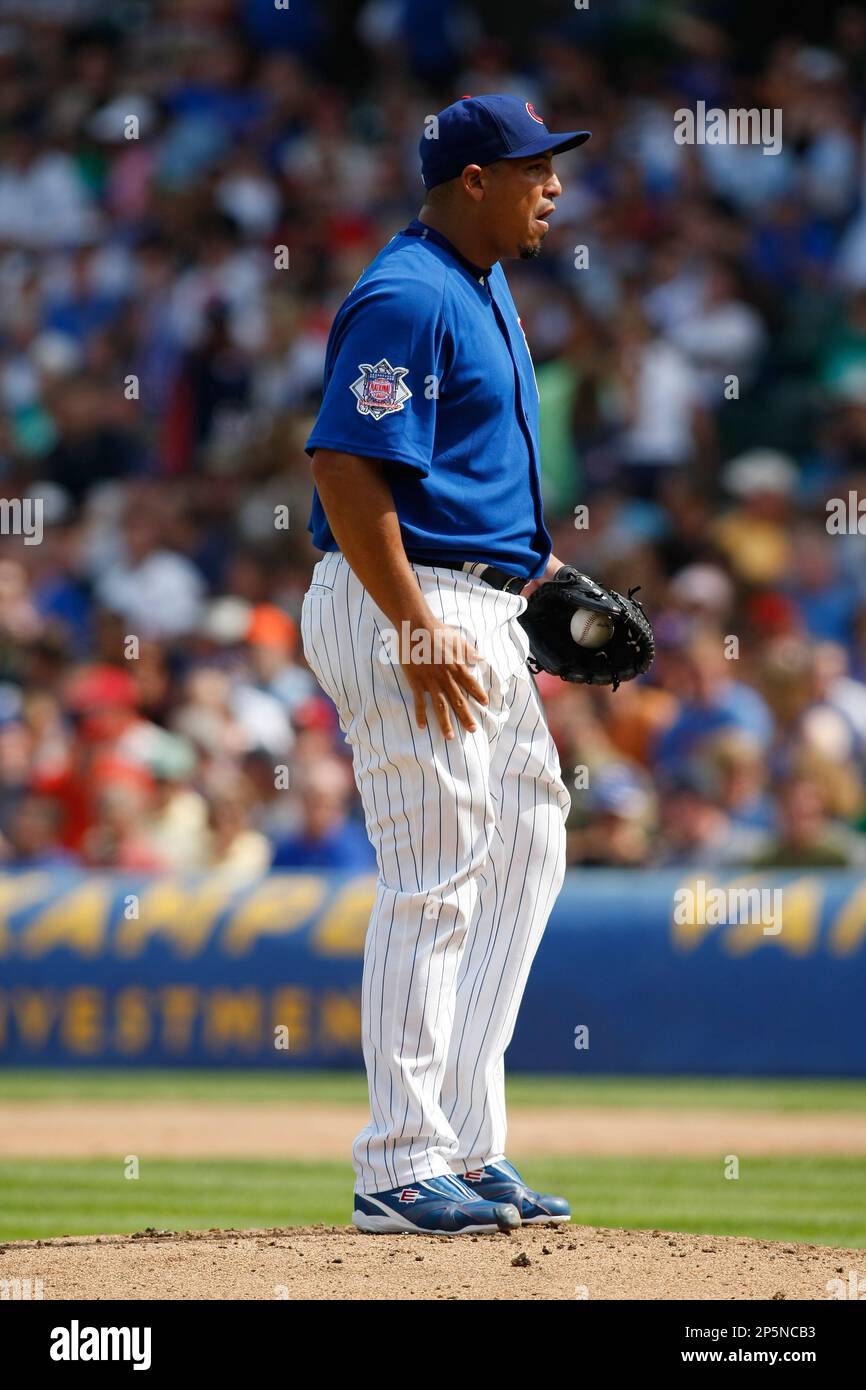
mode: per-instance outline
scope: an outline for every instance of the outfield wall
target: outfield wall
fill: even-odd
[[[360,984],[364,935],[374,889],[373,877],[278,873],[242,886],[216,877],[152,879],[71,872],[0,874],[0,1063],[20,1065],[351,1067],[360,1064]],[[579,1074],[606,1073],[866,1076],[866,878],[842,871],[699,880],[682,872],[625,873],[597,870],[569,872],[535,962],[508,1060],[510,1068]]]

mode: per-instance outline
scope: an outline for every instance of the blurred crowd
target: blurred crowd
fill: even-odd
[[[547,515],[557,555],[622,590],[638,583],[657,630],[659,655],[650,676],[612,693],[539,680],[571,797],[569,861],[610,866],[857,865],[866,862],[866,514],[858,532],[856,498],[866,496],[866,17],[860,6],[828,6],[805,38],[792,28],[745,52],[729,7],[616,0],[585,12],[540,2],[519,27],[482,2],[373,0],[281,7],[265,0],[171,0],[161,4],[48,1],[0,9],[0,465],[3,499],[40,499],[43,537],[0,535],[0,862],[8,866],[69,865],[252,875],[274,866],[374,868],[337,715],[305,667],[296,624],[315,553],[306,532],[311,480],[303,446],[317,409],[329,323],[341,300],[384,242],[416,215],[422,199],[416,145],[426,117],[460,95],[510,90],[532,101],[552,129],[591,128],[592,141],[556,161],[564,189],[541,260],[506,266],[537,366]],[[782,109],[783,150],[767,156],[758,145],[676,145],[673,112],[703,99],[708,106]],[[827,500],[855,494],[845,527],[828,528]]]

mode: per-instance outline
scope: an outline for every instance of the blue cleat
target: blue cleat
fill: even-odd
[[[504,1158],[481,1169],[461,1174],[461,1178],[478,1196],[491,1203],[511,1203],[518,1209],[522,1224],[565,1223],[571,1220],[570,1208],[566,1199],[548,1194],[540,1194],[527,1186],[515,1168]]]
[[[507,1200],[492,1202],[480,1196],[454,1175],[448,1174],[408,1184],[404,1187],[374,1194],[355,1194],[352,1224],[365,1233],[395,1233],[408,1232],[435,1235],[475,1234],[516,1229],[521,1225],[518,1209]]]

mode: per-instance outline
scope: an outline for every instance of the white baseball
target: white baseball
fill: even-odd
[[[602,647],[613,636],[614,626],[612,619],[608,616],[589,609],[580,608],[575,610],[570,621],[570,632],[576,644],[591,649]]]

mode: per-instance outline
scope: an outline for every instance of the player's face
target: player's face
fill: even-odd
[[[547,153],[522,159],[500,161],[493,167],[494,176],[485,191],[488,195],[485,200],[490,219],[489,226],[503,257],[519,257],[526,259],[537,256],[549,229],[548,219],[555,209],[555,200],[563,191],[553,168],[552,154]]]

